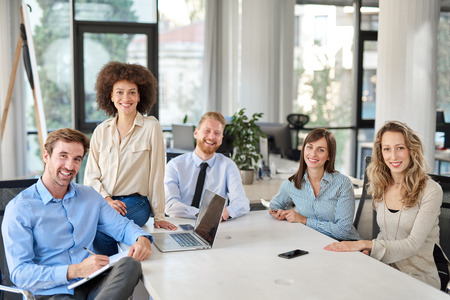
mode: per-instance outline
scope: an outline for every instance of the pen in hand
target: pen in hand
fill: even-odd
[[[90,253],[92,255],[97,255],[92,251],[90,250],[85,247],[83,247],[83,249]]]

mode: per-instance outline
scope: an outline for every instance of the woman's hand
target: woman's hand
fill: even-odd
[[[109,196],[108,196],[105,198],[109,205],[113,208],[119,213],[122,215],[124,215],[127,213],[126,208],[126,204],[123,202],[119,200],[114,200]]]
[[[287,210],[285,211],[284,212],[284,216],[287,221],[293,223],[301,223],[305,225],[306,225],[307,218],[297,212],[293,210]]]
[[[287,220],[288,222],[295,223],[301,223],[306,225],[306,221],[308,219],[305,217],[293,210],[284,210],[280,209],[276,210],[272,209],[269,209],[269,214],[279,220]]]
[[[269,210],[269,214],[273,216],[275,218],[279,220],[284,220],[286,219],[284,214],[284,210],[281,209],[275,210],[271,208]]]
[[[362,251],[363,253],[368,255],[369,253],[372,249],[372,241],[362,240],[358,241],[349,241],[337,242],[327,245],[324,249],[329,251],[340,252]]]
[[[174,231],[172,230],[177,230],[177,226],[167,221],[163,220],[161,221],[155,221],[154,223],[154,227],[157,228],[163,228],[167,230]]]

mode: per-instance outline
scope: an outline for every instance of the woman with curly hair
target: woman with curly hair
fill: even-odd
[[[361,251],[414,277],[437,288],[441,288],[441,282],[446,287],[448,280],[448,265],[439,245],[439,217],[443,194],[441,187],[427,175],[422,143],[418,135],[404,123],[396,121],[389,121],[378,132],[375,139],[372,157],[372,161],[366,170],[369,181],[368,192],[372,194],[373,200],[372,204],[377,213],[377,222],[380,228],[380,232],[376,239],[370,241],[366,240],[348,242],[332,243],[324,248],[328,251]],[[444,265],[442,274],[447,273],[446,278],[439,278],[437,265]],[[432,255],[436,253],[436,260]]]
[[[122,215],[132,220],[140,226],[144,225],[153,213],[155,228],[164,228],[170,230],[177,230],[176,226],[166,221],[164,213],[165,207],[164,181],[165,152],[162,129],[156,118],[152,116],[147,116],[156,101],[157,85],[157,80],[148,69],[140,65],[115,62],[110,62],[103,67],[98,75],[96,84],[98,109],[102,110],[109,116],[113,117],[103,122],[94,130],[90,144],[90,149],[84,179],[84,183],[91,186],[104,197],[109,205]],[[93,245],[99,254],[110,255],[117,253],[117,243],[111,238],[98,231]]]
[[[308,134],[303,143],[298,171],[282,184],[278,193],[271,199],[269,213],[278,220],[286,220],[292,223],[301,223],[331,237],[340,240],[360,240],[359,236],[352,224],[355,210],[355,204],[353,188],[351,181],[348,177],[336,171],[334,165],[336,154],[336,143],[334,135],[329,131],[323,128],[316,128]],[[295,205],[295,210],[286,209],[292,201]]]

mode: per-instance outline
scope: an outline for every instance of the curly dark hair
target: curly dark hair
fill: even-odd
[[[97,92],[97,101],[98,109],[104,111],[109,116],[115,116],[118,112],[111,99],[111,94],[115,83],[122,80],[126,80],[137,85],[140,99],[136,109],[142,114],[149,114],[153,105],[156,103],[157,85],[157,81],[155,77],[147,68],[137,64],[130,64],[113,61],[108,63],[102,68],[98,74],[95,89]]]

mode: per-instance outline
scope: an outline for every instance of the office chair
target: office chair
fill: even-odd
[[[290,114],[287,116],[287,120],[289,124],[290,128],[295,129],[296,131],[296,147],[300,146],[299,145],[299,138],[298,136],[299,130],[303,128],[305,124],[307,124],[309,121],[309,117],[308,115],[300,114]]]
[[[364,177],[362,193],[359,202],[355,217],[353,224],[357,230],[362,239],[367,240],[371,240],[377,236],[379,231],[378,225],[376,221],[376,213],[372,206],[372,199],[371,195],[367,194],[368,177],[367,176],[367,167],[371,161],[371,157],[367,156],[365,159],[365,173]]]
[[[432,174],[429,174],[430,177],[440,185],[443,191],[443,196],[439,219],[440,235],[440,244],[443,251],[448,258],[450,254],[450,200],[450,177]],[[450,285],[447,285],[447,287],[442,287],[440,288],[450,294]],[[434,253],[434,256],[439,255],[439,253]]]
[[[439,217],[440,235],[440,243],[443,250],[447,257],[450,257],[450,197],[450,177],[432,174],[429,174],[432,179],[438,183],[441,187],[443,191],[443,201],[441,207],[441,212]]]
[[[228,132],[227,128],[228,128],[232,125],[230,124],[226,124],[223,134],[222,143],[217,150],[216,153],[222,153],[226,155],[227,157],[231,157],[233,153],[233,148],[234,150],[233,144],[235,137]]]
[[[0,299],[3,300],[36,299],[29,291],[17,288],[10,280],[8,267],[6,261],[3,239],[2,234],[0,230],[0,273],[1,277],[0,294]],[[0,226],[3,219],[6,205],[18,194],[23,190],[27,188],[33,184],[37,182],[37,179],[23,179],[17,180],[0,181]],[[4,293],[7,292],[8,294]]]
[[[185,153],[177,152],[168,152],[170,151],[166,152],[166,163],[167,163],[172,159],[180,155],[184,154]]]

